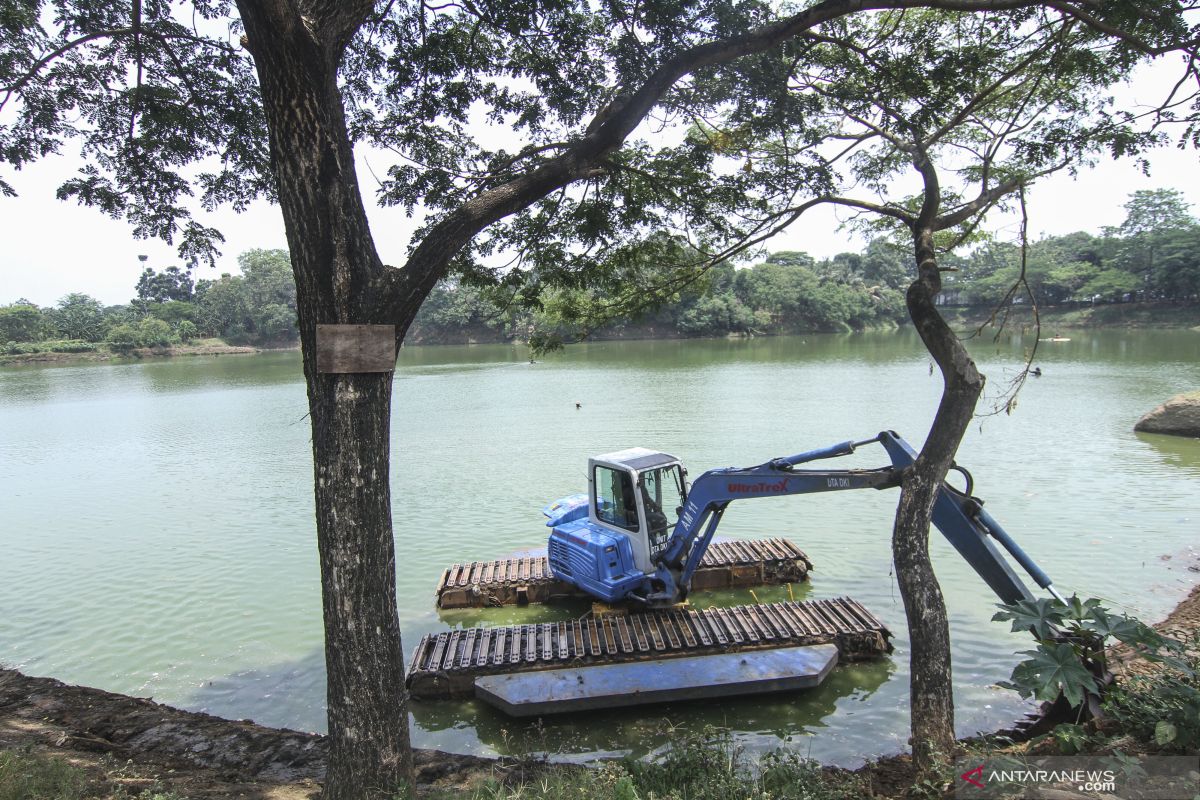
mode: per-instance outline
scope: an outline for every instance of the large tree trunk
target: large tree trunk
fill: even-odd
[[[944,383],[942,398],[926,441],[914,464],[904,475],[893,534],[893,550],[897,577],[910,633],[910,709],[914,763],[920,773],[927,773],[952,755],[955,740],[950,641],[945,603],[929,557],[929,533],[934,502],[973,415],[984,381],[962,344],[936,309],[934,300],[941,287],[931,228],[916,230],[914,238],[919,277],[907,290],[906,300],[909,313],[924,344],[940,368]]]
[[[312,420],[318,543],[321,564],[327,680],[328,725],[331,751],[323,798],[394,796],[405,786],[412,786],[413,774],[395,583],[395,565],[389,484],[389,431],[391,374],[314,375],[310,348],[306,348],[305,361]]]
[[[387,301],[379,277],[384,271],[371,238],[359,190],[336,75],[342,47],[311,20],[287,19],[285,5],[263,9],[251,0],[240,0],[248,48],[255,58],[270,134],[270,153],[296,281],[299,321],[312,430],[317,532],[323,597],[330,753],[324,796],[333,799],[394,796],[412,786],[413,771],[396,594],[389,475],[389,431],[392,373],[327,374],[317,371],[315,327],[319,324],[388,323],[402,332],[416,309],[407,309],[400,320],[393,305],[387,319],[375,318]]]

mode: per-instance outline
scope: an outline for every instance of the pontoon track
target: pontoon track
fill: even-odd
[[[889,630],[859,603],[846,597],[829,600],[775,603],[700,610],[680,609],[630,614],[587,615],[577,620],[484,628],[478,627],[425,635],[414,650],[405,681],[413,698],[434,699],[471,696],[476,676],[595,664],[603,664],[826,643],[837,644],[842,662],[879,657],[891,650]]]
[[[574,586],[553,577],[545,555],[455,564],[443,572],[436,591],[437,607],[443,609],[488,607],[545,602],[553,598],[583,596]],[[711,544],[692,578],[692,590],[704,590],[778,585],[803,582],[812,566],[806,555],[794,544],[783,537],[748,541],[724,541]]]

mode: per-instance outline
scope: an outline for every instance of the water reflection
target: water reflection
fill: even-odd
[[[895,668],[890,658],[838,666],[821,686],[813,689],[758,696],[660,704],[591,712],[579,715],[556,715],[536,720],[515,720],[478,701],[412,702],[412,714],[418,726],[444,744],[455,738],[436,734],[473,728],[475,737],[495,753],[514,756],[534,752],[594,757],[598,753],[615,753],[640,757],[657,751],[682,734],[702,732],[706,727],[726,727],[737,719],[735,741],[751,750],[769,750],[789,739],[810,735],[820,729],[837,729],[850,722],[854,704],[864,702],[892,677]]]
[[[1043,364],[1076,361],[1081,359],[1119,363],[1194,363],[1200,359],[1200,333],[1186,330],[1073,330],[1058,332],[1043,330],[1040,341],[1031,331],[1002,332],[997,343],[989,329],[980,336],[966,339],[973,353],[1008,353],[1020,356],[1031,352],[1036,344],[1035,361]],[[1059,341],[1047,341],[1058,334]]]
[[[181,392],[206,389],[221,390],[249,387],[263,387],[287,384],[302,384],[304,379],[300,354],[298,350],[245,355],[237,354],[187,357],[188,369],[181,369],[169,360],[147,360],[138,367],[149,389],[155,392]]]
[[[707,727],[727,727],[736,720],[735,741],[752,751],[770,750],[784,742],[815,734],[819,730],[832,733],[827,742],[813,739],[813,757],[853,763],[844,751],[844,727],[854,724],[855,710],[894,676],[896,668],[891,657],[878,660],[838,665],[819,688],[744,698],[728,698],[682,703],[671,703],[528,720],[513,719],[476,700],[411,701],[411,720],[420,733],[421,744],[457,752],[511,755],[549,753],[559,758],[587,760],[608,755],[644,756],[662,749],[682,734],[703,732]],[[325,669],[323,652],[316,649],[300,659],[235,672],[206,680],[176,703],[182,708],[234,719],[252,717],[259,724],[325,733]]]
[[[732,363],[756,365],[791,362],[822,364],[837,362],[868,364],[893,361],[898,353],[897,344],[910,353],[912,348],[901,343],[910,333],[881,336],[876,334],[848,333],[782,337],[688,340],[684,348],[679,341],[671,340],[587,342],[546,357],[546,361],[568,361],[617,369],[641,369],[647,366],[673,372],[686,372],[696,368]]]
[[[1200,439],[1188,437],[1136,432],[1136,438],[1161,460],[1165,464],[1175,469],[1180,469],[1195,475],[1200,475]]]
[[[0,368],[0,405],[7,405],[19,403],[36,403],[45,402],[51,395],[53,388],[53,381],[44,369],[24,367],[20,368]]]

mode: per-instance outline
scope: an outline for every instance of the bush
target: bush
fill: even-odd
[[[80,340],[62,340],[46,342],[45,344],[49,352],[70,353],[94,352],[99,348],[97,343]]]
[[[171,326],[165,321],[155,318],[147,318],[142,321],[138,327],[138,336],[141,346],[148,347],[169,347],[175,339]]]
[[[119,353],[127,353],[139,346],[141,341],[138,329],[131,325],[123,323],[115,326],[108,332],[105,342],[112,351]]]
[[[43,353],[71,353],[94,352],[99,348],[96,343],[80,340],[51,340],[39,342],[16,342],[10,341],[0,346],[0,353],[7,355],[17,355]]]
[[[184,343],[189,343],[196,339],[199,333],[197,325],[189,320],[182,320],[176,328],[176,333],[179,339]]]

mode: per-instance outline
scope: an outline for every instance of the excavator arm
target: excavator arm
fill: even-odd
[[[754,467],[716,469],[702,474],[692,485],[670,539],[659,554],[651,581],[652,590],[644,599],[651,605],[665,605],[684,600],[691,578],[712,540],[728,505],[738,499],[869,488],[882,489],[900,486],[901,472],[915,462],[917,452],[895,432],[885,431],[874,438],[857,442],[849,441],[787,457],[778,458]],[[965,493],[944,482],[934,506],[933,523],[1005,604],[1033,598],[1029,591],[996,546],[1003,547],[1039,586],[1058,596],[1049,578],[970,494],[971,484],[969,473],[960,469],[969,479]],[[859,470],[795,470],[800,464],[852,454],[859,447],[878,442],[883,445],[893,463],[887,467]]]

